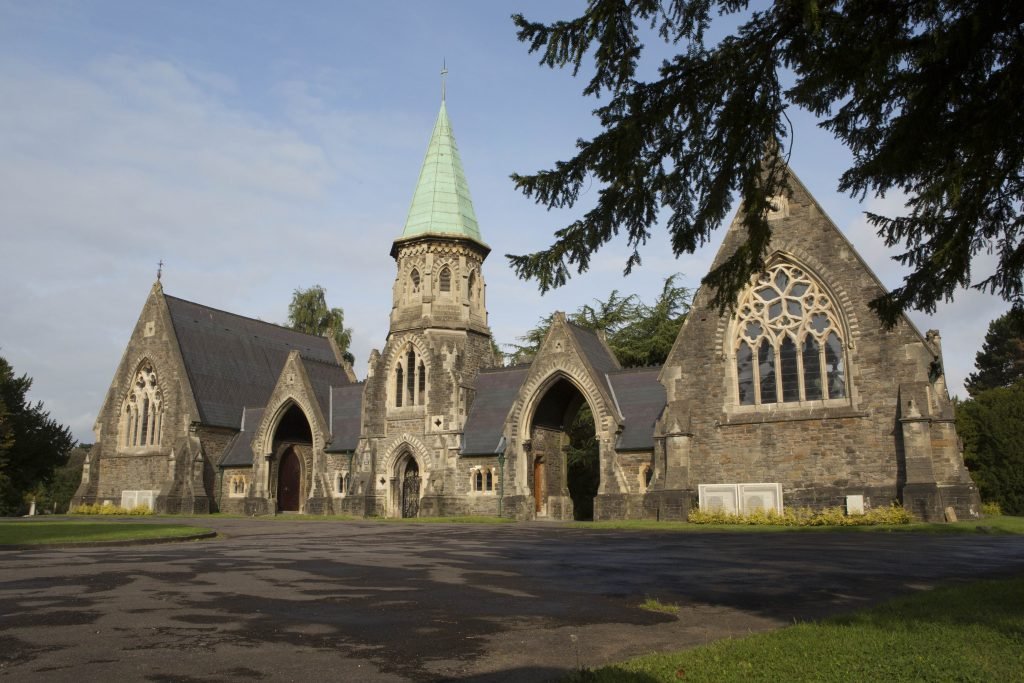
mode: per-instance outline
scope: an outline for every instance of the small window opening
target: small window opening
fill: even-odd
[[[451,288],[451,271],[447,266],[441,269],[439,276],[439,288],[441,292],[450,292]]]

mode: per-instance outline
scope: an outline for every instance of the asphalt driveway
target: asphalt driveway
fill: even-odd
[[[1024,572],[1024,537],[846,533],[692,534],[582,530],[547,524],[487,526],[196,518],[195,523],[216,528],[224,536],[212,541],[134,547],[0,551],[0,678],[49,681],[432,680],[535,681],[557,677],[579,665],[592,666],[652,651],[685,647],[828,615],[949,581]],[[644,611],[636,607],[647,595],[682,606],[679,618]]]

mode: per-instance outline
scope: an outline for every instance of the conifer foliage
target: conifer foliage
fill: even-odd
[[[27,507],[26,495],[39,486],[50,483],[56,469],[67,462],[69,454],[75,443],[69,428],[59,424],[51,418],[41,402],[32,403],[26,398],[33,381],[26,375],[16,376],[12,367],[5,359],[0,358],[0,515],[22,514]]]
[[[593,304],[586,304],[568,316],[568,320],[576,325],[600,332],[623,367],[638,367],[663,364],[666,360],[681,326],[689,310],[691,294],[689,289],[677,284],[680,274],[674,274],[664,281],[661,292],[654,304],[646,304],[635,294],[624,296],[616,290],[612,291],[605,300],[595,299]],[[540,319],[536,326],[519,338],[520,344],[511,344],[512,352],[507,355],[511,364],[528,360],[538,351],[550,328],[552,315]]]
[[[996,502],[1007,514],[1024,515],[1024,311],[1015,308],[990,323],[982,349],[976,356],[976,371],[970,375],[966,383],[971,399],[957,404],[956,425],[964,446],[964,460],[985,502]]]
[[[771,198],[787,192],[784,159],[795,139],[786,111],[794,104],[823,119],[821,125],[852,151],[855,163],[839,178],[839,190],[858,197],[899,191],[908,197],[907,216],[867,215],[888,246],[901,249],[894,258],[912,269],[901,286],[871,302],[885,323],[893,324],[908,307],[930,312],[959,288],[973,285],[1016,302],[1024,297],[1024,37],[1024,3],[1013,0],[886,0],[880,3],[837,0],[776,0],[760,10],[747,0],[591,0],[581,17],[544,25],[514,14],[519,39],[541,55],[541,64],[591,74],[583,95],[608,98],[594,113],[603,129],[593,139],[577,141],[577,156],[532,175],[512,175],[517,188],[549,208],[573,207],[591,183],[600,188],[595,206],[556,234],[554,244],[538,252],[507,256],[519,277],[535,280],[542,291],[564,284],[572,272],[587,271],[593,254],[622,232],[631,250],[625,271],[640,263],[639,247],[649,238],[664,209],[674,254],[693,253],[720,226],[738,195],[746,243],[705,277],[720,308],[730,307],[751,275],[763,269],[771,232],[766,216]],[[637,78],[646,40],[665,41],[678,54],[662,62],[654,79]],[[972,282],[972,258],[983,250],[998,256],[995,270]],[[710,26],[721,15],[739,27],[718,41],[709,40]]]
[[[1002,387],[1009,387],[1024,378],[1024,308],[1012,308],[1010,311],[990,323],[982,348],[976,355],[976,372],[970,374],[965,384],[972,398],[987,390]]]

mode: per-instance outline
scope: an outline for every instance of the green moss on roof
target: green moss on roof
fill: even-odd
[[[432,134],[403,233],[399,240],[431,235],[466,238],[483,244],[462,165],[444,102],[443,102]]]

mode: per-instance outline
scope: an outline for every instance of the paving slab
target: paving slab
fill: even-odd
[[[191,521],[220,532],[214,540],[151,546],[20,550],[0,553],[0,676],[14,680],[267,681],[539,681],[558,678],[578,666],[592,667],[639,654],[693,646],[843,612],[948,582],[1024,572],[1024,537],[854,533],[679,533],[589,530],[549,524],[479,525],[202,518]],[[681,606],[678,617],[646,611],[637,607],[647,596]]]

